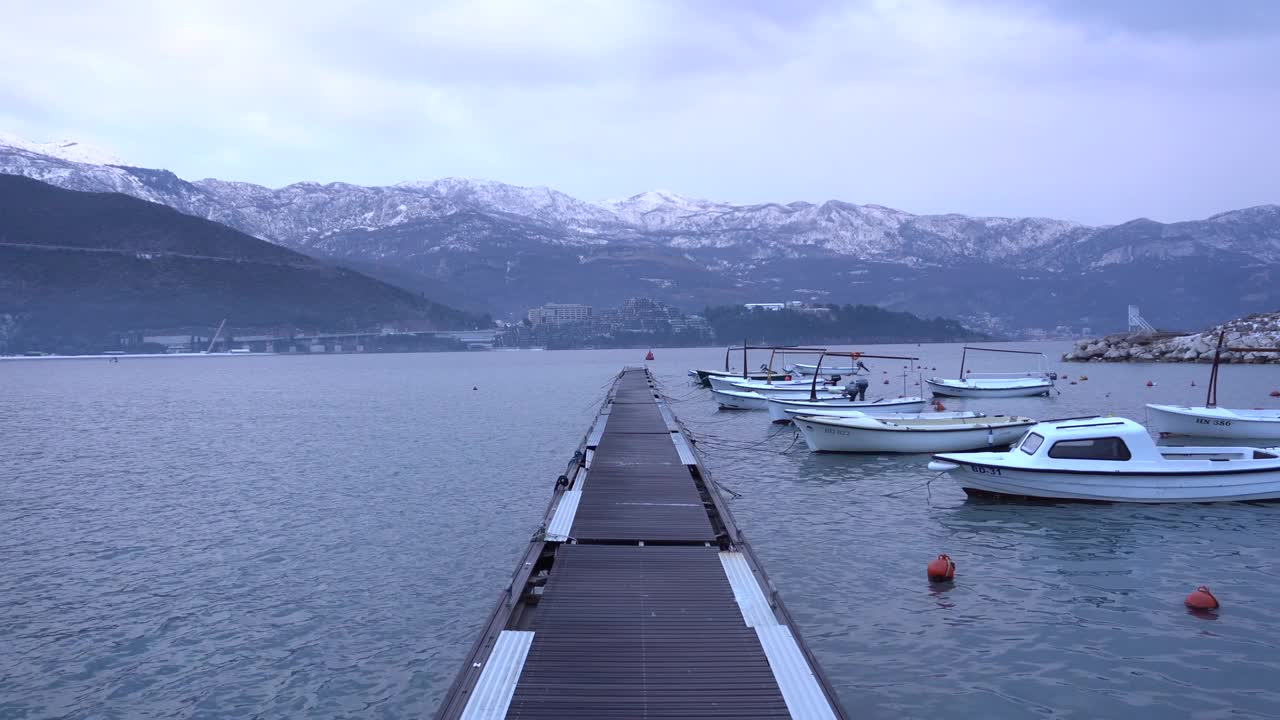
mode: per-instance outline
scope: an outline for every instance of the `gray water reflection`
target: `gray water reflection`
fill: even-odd
[[[581,437],[609,378],[642,351],[445,355],[0,363],[0,717],[398,717],[432,713],[544,510],[553,482]],[[925,469],[922,457],[848,457],[811,454],[756,413],[723,413],[683,375],[689,367],[722,363],[723,350],[658,350],[654,366],[718,480],[741,495],[730,503],[848,708],[860,717],[1091,717],[1270,716],[1280,705],[1273,677],[1280,668],[1275,505],[1147,506],[976,503]],[[999,409],[1043,418],[1113,411],[1142,421],[1145,402],[1196,402],[1203,366],[1072,366],[1090,380],[1061,386],[1061,396],[1001,402]],[[1273,406],[1274,368],[1239,367],[1224,382],[1222,404]],[[1180,601],[1198,583],[1209,584],[1225,605],[1215,620],[1189,615]],[[930,586],[923,566],[942,551],[960,566],[953,587]],[[925,345],[882,349],[916,352],[945,369],[958,362],[958,347]]]

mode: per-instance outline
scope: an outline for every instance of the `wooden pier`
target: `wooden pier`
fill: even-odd
[[[588,434],[556,486],[543,525],[530,544],[438,712],[441,719],[551,718],[844,718],[844,713],[685,434],[645,368],[627,368],[619,375]]]

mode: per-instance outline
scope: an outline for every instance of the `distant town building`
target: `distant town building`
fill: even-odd
[[[753,310],[758,309],[770,311],[780,311],[786,308],[787,304],[785,303],[747,303],[743,306],[749,310]]]
[[[527,316],[530,323],[534,325],[549,324],[556,325],[589,321],[592,316],[592,306],[582,304],[569,304],[550,303],[529,310]]]

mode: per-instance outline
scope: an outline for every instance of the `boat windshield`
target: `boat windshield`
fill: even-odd
[[[1042,445],[1044,437],[1036,433],[1028,433],[1020,445],[1020,449],[1025,453],[1030,455],[1035,453]]]
[[[1065,440],[1056,442],[1049,451],[1048,456],[1055,459],[1073,459],[1094,460],[1127,461],[1131,459],[1131,454],[1123,440],[1117,437],[1103,437],[1077,440]]]

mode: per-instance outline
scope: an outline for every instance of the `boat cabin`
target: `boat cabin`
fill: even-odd
[[[1020,441],[1011,448],[1010,455],[1024,454],[1028,461],[1053,464],[1052,461],[1101,461],[1119,463],[1170,460],[1207,460],[1220,461],[1276,458],[1276,453],[1249,448],[1157,446],[1146,428],[1133,420],[1117,417],[1095,417],[1043,422],[1031,427]]]

